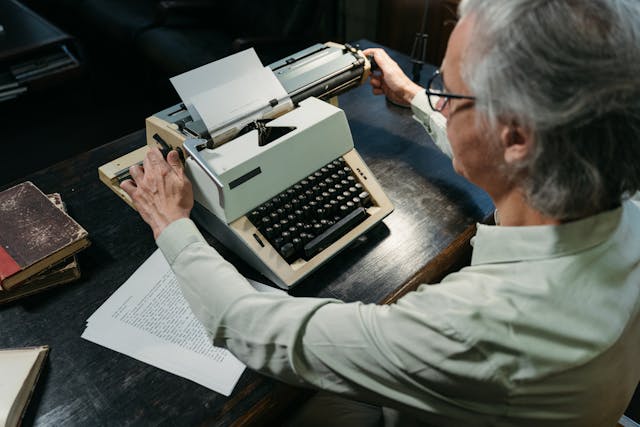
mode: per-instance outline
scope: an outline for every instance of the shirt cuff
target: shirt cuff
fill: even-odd
[[[446,131],[447,121],[446,117],[440,113],[433,111],[430,106],[426,93],[420,90],[414,97],[411,102],[411,106],[414,119],[421,123],[437,147],[449,158],[453,157],[451,147],[448,140]]]
[[[191,219],[187,218],[183,218],[175,221],[165,228],[155,242],[162,252],[169,264],[172,265],[177,257],[183,249],[192,244],[201,242],[207,244],[206,241]]]

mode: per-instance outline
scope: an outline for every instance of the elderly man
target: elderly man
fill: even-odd
[[[177,275],[186,299],[217,345],[226,347],[253,369],[294,384],[311,386],[371,404],[369,426],[381,422],[379,404],[395,411],[384,410],[386,424],[408,425],[412,422],[434,425],[523,426],[612,426],[622,414],[640,378],[640,208],[627,198],[640,189],[640,4],[635,0],[462,0],[459,21],[451,37],[442,68],[425,89],[413,84],[383,50],[371,50],[382,72],[371,78],[373,89],[395,101],[411,103],[417,118],[429,127],[443,115],[455,170],[488,192],[497,207],[497,226],[478,225],[471,266],[449,276],[438,286],[423,286],[389,307],[256,293],[241,275],[209,247],[188,217],[193,202],[190,185],[174,152],[164,161],[158,151],[151,151],[142,168],[132,167],[133,182],[123,183]],[[318,425],[339,425],[339,415],[324,412]],[[449,150],[443,135],[436,134],[439,145]]]

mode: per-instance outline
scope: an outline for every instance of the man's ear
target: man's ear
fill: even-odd
[[[500,139],[504,152],[504,159],[507,164],[517,163],[525,159],[533,150],[533,138],[531,132],[523,127],[512,124],[508,125],[503,125],[500,131]]]

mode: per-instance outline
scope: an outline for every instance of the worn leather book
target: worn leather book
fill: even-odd
[[[81,272],[75,255],[56,264],[42,272],[22,282],[15,286],[10,290],[4,290],[0,287],[0,304],[4,304],[48,289],[60,285],[72,282],[80,278]],[[63,202],[59,193],[46,194],[50,201],[57,207],[65,213],[67,208]]]
[[[9,427],[19,426],[40,374],[45,360],[49,350],[49,346],[39,346],[10,349],[0,349],[0,426]]]
[[[72,256],[90,244],[87,231],[57,206],[31,182],[25,182],[0,192],[0,285],[5,290],[10,290],[22,284],[28,279],[48,270],[53,266]]]

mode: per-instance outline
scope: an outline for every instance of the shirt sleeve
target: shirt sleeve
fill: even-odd
[[[452,158],[452,151],[447,137],[446,126],[446,119],[441,113],[433,111],[429,105],[426,93],[420,90],[414,97],[411,102],[411,107],[414,119],[421,123],[436,145],[442,152],[450,158]]]
[[[450,387],[459,387],[461,372],[470,369],[467,362],[474,366],[482,357],[465,338],[458,333],[441,313],[449,308],[460,312],[460,304],[438,292],[428,292],[426,286],[390,306],[358,303],[345,303],[332,299],[310,298],[295,298],[285,294],[259,293],[204,240],[192,222],[185,219],[172,223],[159,237],[157,242],[175,272],[185,297],[197,317],[203,324],[217,346],[226,347],[250,368],[296,385],[307,385],[384,405],[400,405],[440,412],[446,406],[450,412],[453,406],[445,396]]]

